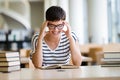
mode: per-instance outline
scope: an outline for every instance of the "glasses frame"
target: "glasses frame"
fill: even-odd
[[[62,24],[55,25],[53,24],[49,24],[48,22],[48,27],[49,29],[53,29],[57,28],[58,30],[62,30],[64,26],[63,22]]]

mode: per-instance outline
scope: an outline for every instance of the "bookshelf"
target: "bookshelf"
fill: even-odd
[[[5,30],[0,30],[0,50],[4,50],[8,51],[6,50],[11,51],[9,50],[13,51],[17,51],[22,48],[28,48],[26,49],[31,48],[31,43],[32,31],[24,30],[11,30],[6,32]]]
[[[24,41],[20,40],[20,41],[0,41],[1,47],[3,50],[8,50],[9,51],[9,50],[18,50],[22,48],[27,48],[28,46],[31,46],[31,40],[24,40]],[[11,49],[14,48],[14,49]],[[24,45],[24,44],[26,44]],[[27,45],[29,45],[27,46]],[[26,46],[25,46],[26,45]],[[13,46],[13,47],[12,47]]]

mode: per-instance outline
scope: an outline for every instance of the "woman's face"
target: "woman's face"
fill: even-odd
[[[61,21],[50,21],[48,22],[48,26],[50,33],[55,34],[53,35],[57,35],[61,33],[64,26],[64,24],[63,20],[59,20]]]

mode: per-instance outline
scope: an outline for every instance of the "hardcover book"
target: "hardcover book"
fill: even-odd
[[[3,61],[16,61],[21,59],[18,57],[7,57],[9,58],[4,57],[0,57],[0,62]]]
[[[10,72],[17,71],[21,69],[20,65],[18,65],[14,66],[4,67],[0,67],[0,72]]]
[[[102,57],[101,62],[105,63],[108,62],[119,62],[120,64],[120,58],[116,58],[112,59],[114,58],[109,59],[105,58],[103,58]]]
[[[0,62],[0,67],[3,66],[11,66],[20,65],[20,60],[16,61],[11,61],[7,62],[9,61],[4,61]]]
[[[120,58],[120,52],[104,52],[104,58]]]
[[[20,62],[20,57],[19,52],[5,51],[0,51],[0,72],[10,72],[20,70],[21,67]]]
[[[120,67],[120,63],[105,63],[100,66],[104,67]]]
[[[19,56],[19,52],[6,51],[0,51],[0,57],[16,57],[17,56],[18,57]]]

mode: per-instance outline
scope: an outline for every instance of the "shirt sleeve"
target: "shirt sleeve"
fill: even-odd
[[[77,36],[74,32],[71,32],[72,36],[74,39],[74,40],[79,42],[79,40]]]
[[[36,33],[35,33],[32,38],[31,43],[31,45],[32,49],[30,54],[30,58],[32,58],[32,56],[35,52],[37,44],[38,36],[40,34]]]

